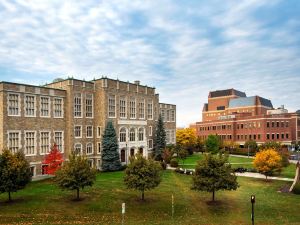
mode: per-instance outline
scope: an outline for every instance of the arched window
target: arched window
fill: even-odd
[[[135,141],[135,130],[136,129],[132,128],[130,130],[130,141]]]
[[[86,148],[86,154],[88,155],[93,154],[93,144],[91,143],[87,143]]]
[[[125,129],[124,127],[120,129],[119,138],[121,143],[122,142],[126,142],[126,127]]]
[[[139,141],[144,141],[144,128],[139,128],[138,132],[139,136]]]
[[[121,162],[125,162],[125,149],[122,149],[121,152]]]
[[[139,154],[143,155],[143,148],[141,146],[139,149]]]
[[[74,147],[74,151],[76,155],[80,155],[82,151],[82,144],[80,143],[76,143]]]
[[[135,151],[134,148],[131,148],[130,151],[130,156],[134,156],[135,155]]]

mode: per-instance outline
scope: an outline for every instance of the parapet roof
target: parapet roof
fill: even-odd
[[[218,97],[228,96],[235,95],[241,97],[246,97],[246,96],[245,92],[243,92],[233,89],[227,89],[223,90],[218,90],[209,92],[209,98],[213,98]]]

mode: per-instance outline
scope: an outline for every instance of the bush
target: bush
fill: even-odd
[[[298,194],[299,196],[300,192],[300,182],[297,182],[295,186],[294,187],[292,192],[295,194]]]
[[[242,167],[237,167],[239,168],[234,168],[233,171],[235,172],[242,173],[247,172],[247,169]]]
[[[174,159],[171,159],[170,164],[171,167],[176,167],[174,168],[178,167],[178,160],[176,158],[172,158]]]
[[[230,154],[243,155],[247,156],[248,154],[248,149],[246,148],[232,148],[234,149],[230,149],[229,152]],[[254,150],[250,149],[249,154],[249,156],[254,156],[256,154],[256,150]]]
[[[161,165],[162,169],[165,170],[166,170],[167,167],[167,163],[163,161],[162,160]]]

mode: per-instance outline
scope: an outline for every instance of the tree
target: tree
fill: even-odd
[[[87,158],[83,156],[77,155],[76,156],[73,152],[69,157],[69,161],[66,161],[56,173],[55,181],[60,188],[65,189],[72,190],[76,190],[77,192],[76,199],[79,200],[80,198],[79,194],[80,189],[84,190],[84,187],[88,186],[92,186],[96,178],[96,171],[95,169],[90,167]]]
[[[205,144],[207,151],[213,154],[215,154],[219,152],[220,144],[221,144],[220,141],[219,137],[216,135],[209,135],[205,142]]]
[[[170,163],[171,157],[172,159],[173,152],[174,151],[170,150],[170,148],[165,148],[167,149],[164,149],[162,156],[163,161],[166,163]]]
[[[236,190],[238,187],[237,178],[232,172],[231,165],[227,163],[228,161],[228,156],[222,156],[220,153],[217,157],[211,154],[208,154],[202,161],[198,161],[197,165],[195,169],[195,174],[193,175],[193,179],[192,190],[212,192],[212,201],[215,201],[215,192],[219,190]]]
[[[195,149],[197,141],[196,130],[193,128],[186,128],[184,129],[180,129],[176,131],[176,144],[180,146],[180,147],[185,149],[189,151],[190,154],[192,154],[194,149]]]
[[[260,146],[260,150],[274,149],[275,150],[278,152],[282,159],[281,163],[282,165],[282,167],[287,167],[289,164],[289,153],[287,148],[282,146],[279,142],[272,141],[264,143]]]
[[[282,159],[278,152],[274,149],[267,149],[256,153],[253,163],[254,163],[254,167],[258,170],[258,172],[265,175],[267,181],[267,176],[269,176],[276,172],[280,171],[282,166]]]
[[[249,140],[245,142],[244,146],[245,148],[249,148],[250,151],[256,152],[258,150],[258,146],[255,140]]]
[[[8,192],[8,200],[11,201],[11,194],[12,192],[16,192],[21,189],[25,188],[26,185],[31,181],[31,177],[30,166],[26,159],[25,160],[25,155],[21,152],[20,151],[15,153],[16,154],[10,153],[12,152],[8,150],[4,150],[1,156],[0,167],[0,193]]]
[[[148,159],[144,158],[141,154],[137,154],[137,155],[130,157],[130,163],[126,169],[125,171],[124,182],[128,189],[132,189],[137,190],[141,192],[141,199],[144,200],[144,192],[147,190],[153,189],[159,185],[161,181],[161,168],[160,164],[152,159]]]
[[[260,144],[260,148],[259,146],[260,150],[273,149],[279,151],[281,148],[281,144],[279,142],[271,141],[270,142],[266,142],[261,145]]]
[[[155,135],[154,144],[154,158],[157,160],[161,161],[162,159],[162,153],[163,151],[166,147],[166,133],[164,127],[163,120],[161,115],[160,114],[157,122]]]
[[[195,149],[198,153],[199,152],[203,153],[204,151],[204,141],[198,136],[196,139]]]
[[[182,161],[184,166],[184,161],[187,157],[188,156],[188,152],[184,149],[181,149],[179,152],[179,157]]]
[[[116,171],[121,169],[121,165],[120,158],[118,150],[118,148],[119,150],[117,137],[112,121],[108,121],[102,140],[102,150],[103,148],[102,155],[102,170],[105,171]]]
[[[60,168],[64,160],[63,161],[63,156],[59,150],[56,144],[54,144],[49,154],[45,156],[43,163],[44,164],[48,165],[48,166],[45,172],[46,172],[46,174],[54,175],[56,171]]]

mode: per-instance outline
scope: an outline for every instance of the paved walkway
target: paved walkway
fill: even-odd
[[[237,176],[246,177],[261,179],[265,179],[265,176],[259,173],[246,172],[244,173],[235,173]],[[274,177],[268,176],[268,179],[271,180],[276,180],[289,181],[293,181],[295,180],[290,178]],[[167,165],[167,169],[171,170],[175,170],[177,168],[175,168],[168,166]],[[195,169],[187,169],[190,170],[195,171]]]

